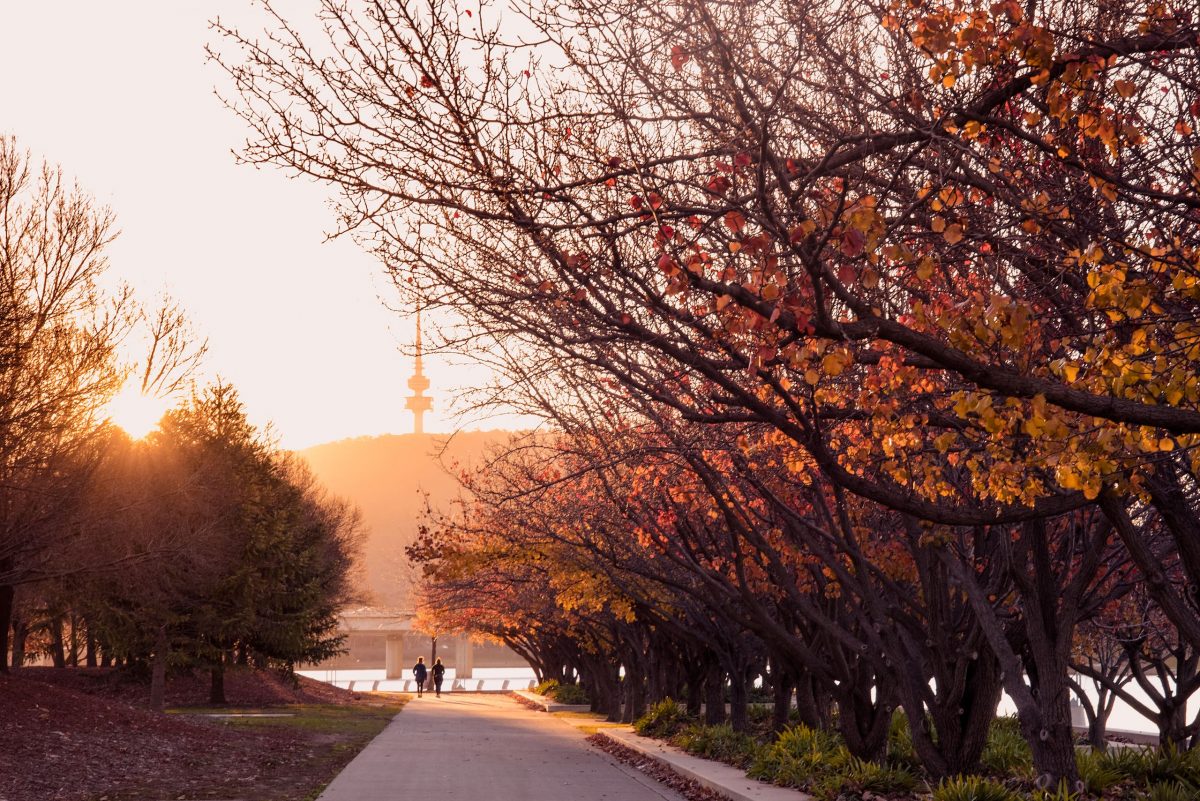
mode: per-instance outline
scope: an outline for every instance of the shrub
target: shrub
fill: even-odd
[[[682,729],[672,742],[690,753],[745,769],[755,760],[760,745],[750,735],[740,732],[735,732],[729,724],[710,726],[693,724]]]
[[[1087,793],[1094,796],[1098,796],[1121,781],[1124,776],[1110,764],[1105,753],[1091,750],[1082,750],[1077,752],[1076,759],[1081,782]]]
[[[1195,790],[1180,782],[1162,782],[1151,785],[1145,797],[1146,801],[1195,801],[1197,796]]]
[[[555,689],[559,686],[559,682],[554,679],[550,679],[540,682],[535,689],[535,692],[544,696],[550,696]]]
[[[1034,790],[1031,796],[1031,801],[1081,801],[1081,794],[1071,791],[1067,783],[1067,779],[1061,779],[1059,783],[1055,789],[1038,789]]]
[[[814,796],[823,801],[835,801],[839,799],[862,799],[866,793],[877,795],[908,794],[917,785],[916,777],[906,769],[863,760],[851,757],[837,772],[829,774],[814,783],[811,790]]]
[[[998,717],[991,725],[981,759],[982,766],[990,774],[1001,777],[1018,776],[1028,776],[1032,771],[1032,752],[1020,729],[1017,717]]]
[[[897,709],[893,715],[890,725],[887,748],[887,757],[889,762],[916,771],[921,765],[912,742],[908,719],[905,712],[901,709]]]
[[[1018,795],[1003,785],[979,776],[957,776],[942,781],[932,793],[931,801],[1021,801]]]
[[[1193,797],[1200,796],[1200,748],[1182,752],[1171,744],[1161,748],[1119,748],[1098,756],[1102,764],[1138,785],[1168,784],[1176,782],[1191,790]]]
[[[850,755],[836,735],[800,724],[786,729],[773,743],[760,749],[748,773],[752,777],[784,786],[806,787],[821,778],[837,772],[849,762]]]
[[[651,706],[644,715],[634,723],[634,727],[637,732],[645,736],[661,738],[669,738],[674,736],[686,725],[691,722],[683,705],[670,698],[666,698],[662,701]]]
[[[552,697],[558,702],[564,704],[585,704],[589,703],[589,698],[585,690],[581,685],[575,684],[560,684],[552,690]]]

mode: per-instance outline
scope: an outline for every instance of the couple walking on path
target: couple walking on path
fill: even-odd
[[[417,688],[417,693],[418,697],[423,696],[424,686],[430,672],[423,660],[423,657],[419,657],[417,662],[413,668],[413,673]],[[436,697],[440,697],[441,689],[444,677],[445,669],[440,658],[436,658],[432,670],[432,676]]]

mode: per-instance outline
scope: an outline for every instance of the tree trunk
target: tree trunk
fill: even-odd
[[[718,666],[711,666],[707,672],[704,683],[705,691],[705,723],[709,725],[718,725],[725,722],[726,718],[724,695],[724,688],[725,672]]]
[[[773,664],[771,672],[774,705],[772,719],[772,730],[777,733],[782,732],[789,725],[793,690],[793,681],[790,675],[782,670],[779,666]]]
[[[168,659],[169,640],[167,634],[167,626],[163,623],[158,629],[155,642],[151,680],[150,707],[155,710],[162,710],[165,702],[165,684]]]
[[[75,612],[71,612],[69,616],[69,636],[67,640],[67,664],[73,667],[78,667],[79,663],[80,642],[79,633],[79,620],[78,616]]]
[[[0,673],[8,673],[8,661],[7,657],[10,641],[9,634],[14,625],[14,608],[15,588],[10,585],[0,585]],[[13,643],[12,663],[14,667],[19,667],[22,660],[23,643],[20,652],[16,647],[17,640],[14,636]]]
[[[627,667],[623,683],[625,691],[625,699],[622,717],[622,723],[633,723],[645,714],[646,708],[647,683],[642,673],[636,668]]]
[[[748,700],[747,681],[745,671],[738,670],[731,673],[730,682],[730,722],[734,731],[743,732],[747,731],[749,727],[748,716]]]
[[[830,720],[828,695],[819,694],[815,682],[811,676],[802,674],[800,678],[796,683],[796,696],[797,710],[800,721],[805,725],[814,729],[827,728]]]
[[[838,716],[838,727],[848,749],[852,755],[868,761],[876,759],[886,744],[891,722],[892,705],[890,701],[891,693],[886,692],[882,686],[874,685],[860,688],[839,687],[837,692]],[[877,690],[876,698],[871,697],[871,689]]]
[[[1114,705],[1115,696],[1105,703],[1103,697],[1097,705],[1096,712],[1089,722],[1088,733],[1088,739],[1091,746],[1096,750],[1103,751],[1107,750],[1107,722]]]
[[[97,667],[97,642],[94,634],[92,625],[90,621],[85,621],[86,628],[85,655],[85,662],[86,666],[92,668]]]
[[[19,668],[23,666],[24,662],[29,629],[27,621],[14,615],[12,623],[12,659],[11,663],[14,668]]]
[[[977,658],[969,662],[960,692],[950,692],[950,681],[938,681],[938,692],[927,712],[933,724],[932,731],[927,724],[926,715],[915,693],[907,693],[911,698],[905,706],[913,747],[926,770],[937,778],[976,772],[1002,692],[999,661],[986,645],[981,644]],[[907,706],[913,706],[914,712],[909,715]]]
[[[703,681],[691,676],[686,686],[686,710],[688,715],[694,718],[700,716],[703,705]]]
[[[224,660],[218,656],[218,660],[211,670],[210,698],[209,703],[215,705],[226,705],[226,701],[224,683]]]
[[[66,657],[64,643],[63,619],[61,614],[53,618],[50,628],[51,638],[51,656],[54,667],[63,669],[66,665]]]

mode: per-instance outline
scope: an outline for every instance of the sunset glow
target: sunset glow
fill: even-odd
[[[113,399],[108,406],[107,413],[112,422],[136,439],[141,439],[157,428],[158,423],[171,404],[168,400],[143,394],[135,383],[128,383]]]

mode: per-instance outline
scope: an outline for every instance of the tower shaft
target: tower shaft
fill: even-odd
[[[432,399],[423,393],[430,388],[430,382],[423,372],[423,350],[421,328],[421,311],[418,306],[416,325],[416,344],[414,374],[408,379],[407,384],[413,394],[406,399],[406,408],[414,413],[414,434],[424,434],[423,415],[432,408]]]

